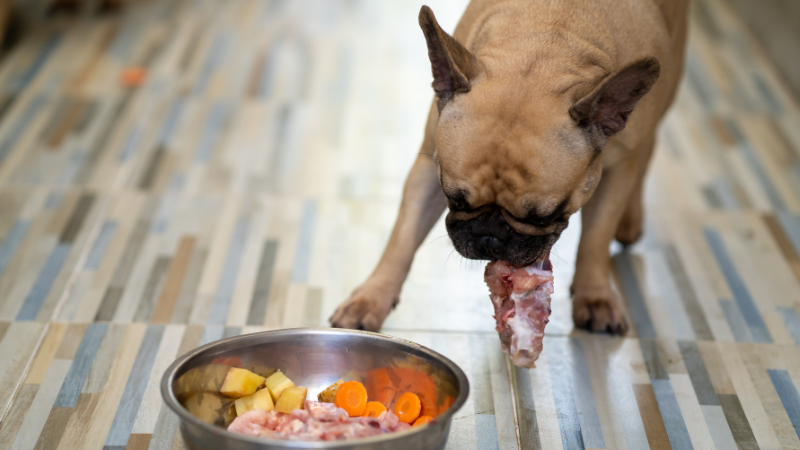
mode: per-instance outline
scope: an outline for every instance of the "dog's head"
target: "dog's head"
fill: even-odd
[[[439,115],[436,133],[436,159],[441,183],[448,202],[447,229],[457,251],[466,258],[502,260],[521,265],[531,264],[546,254],[568,224],[568,218],[588,201],[600,180],[602,169],[602,149],[610,136],[624,129],[629,114],[659,77],[659,62],[654,58],[641,59],[609,75],[595,61],[585,63],[598,73],[597,80],[587,82],[568,77],[557,77],[536,83],[522,82],[526,68],[510,68],[492,54],[479,59],[440,28],[431,10],[424,5],[418,18],[427,42]]]

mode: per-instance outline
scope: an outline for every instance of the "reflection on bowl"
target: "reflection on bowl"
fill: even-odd
[[[435,449],[444,447],[452,416],[466,401],[469,388],[465,374],[452,361],[429,349],[408,341],[375,333],[335,329],[293,329],[250,334],[217,341],[191,351],[174,362],[162,379],[162,394],[168,406],[178,414],[185,443],[189,449],[269,449],[324,448],[351,449]],[[229,433],[225,429],[235,417],[233,400],[219,394],[219,389],[229,367],[245,368],[266,378],[279,369],[298,385],[308,387],[309,398],[315,400],[317,394],[340,378],[359,380],[366,386],[370,400],[380,401],[391,410],[399,394],[412,391],[421,397],[424,414],[435,416],[436,420],[427,426],[416,427],[408,431],[349,441],[321,442],[278,441]]]

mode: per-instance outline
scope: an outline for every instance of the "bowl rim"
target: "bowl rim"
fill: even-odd
[[[162,377],[160,389],[164,401],[171,410],[178,415],[179,419],[209,432],[233,439],[237,439],[257,444],[281,446],[300,449],[349,447],[355,444],[369,444],[392,440],[408,435],[425,431],[427,427],[415,427],[402,431],[363,438],[339,441],[300,441],[282,440],[256,437],[230,432],[225,428],[214,426],[199,419],[187,411],[175,397],[172,387],[177,371],[186,363],[207,350],[247,337],[270,335],[305,335],[309,334],[320,335],[358,335],[369,339],[397,343],[411,348],[443,363],[454,375],[459,386],[459,392],[454,402],[445,412],[438,416],[436,422],[449,424],[455,412],[462,408],[466,402],[470,388],[468,379],[462,369],[451,360],[438,352],[411,341],[397,337],[369,331],[316,327],[304,327],[273,330],[244,334],[210,342],[187,352],[176,359],[167,369]]]

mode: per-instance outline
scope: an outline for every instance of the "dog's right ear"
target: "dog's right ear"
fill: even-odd
[[[647,57],[635,61],[610,75],[589,94],[575,104],[570,110],[570,115],[580,127],[596,129],[606,137],[610,137],[624,129],[631,113],[643,96],[648,93],[659,77],[660,71],[660,62],[654,57]]]
[[[437,105],[440,113],[448,101],[457,93],[464,93],[470,90],[470,82],[477,76],[479,69],[479,64],[476,58],[461,44],[441,29],[431,9],[427,6],[422,6],[419,15],[419,23],[427,41],[428,53],[431,64],[434,81],[432,85],[437,97]]]

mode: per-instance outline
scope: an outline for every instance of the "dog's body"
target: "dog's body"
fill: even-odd
[[[611,287],[608,249],[612,238],[628,245],[637,240],[642,230],[642,187],[658,124],[673,99],[682,72],[688,0],[472,0],[451,38],[439,26],[427,6],[420,13],[420,24],[427,40],[434,78],[435,101],[431,107],[421,151],[407,179],[399,216],[384,254],[373,275],[334,313],[333,326],[378,330],[397,300],[416,250],[444,210],[449,207],[446,225],[456,248],[465,257],[476,259],[499,259],[525,266],[545,256],[567,224],[568,217],[583,206],[581,235],[573,284],[573,317],[577,326],[599,331],[623,332],[628,328],[623,308]]]

